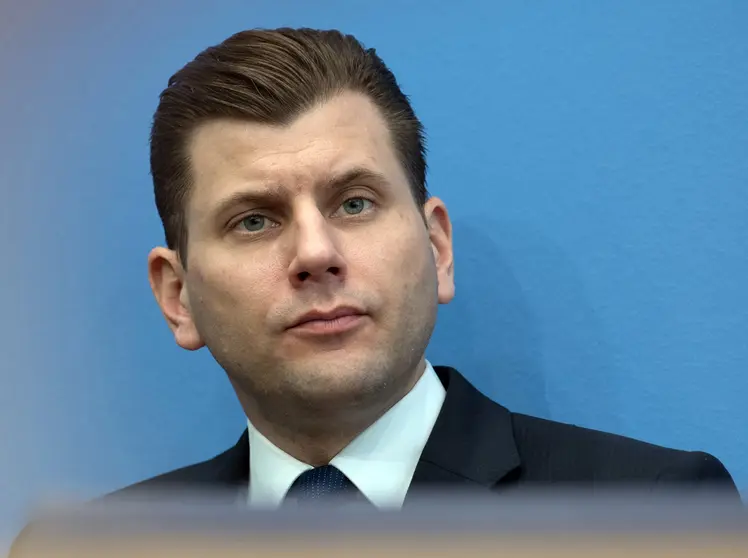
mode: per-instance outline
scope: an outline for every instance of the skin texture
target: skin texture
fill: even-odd
[[[148,257],[151,287],[179,346],[192,351],[206,346],[227,374],[249,419],[271,442],[298,459],[313,465],[324,464],[407,393],[425,369],[424,352],[434,327],[438,303],[448,303],[454,295],[451,225],[443,202],[432,197],[420,208],[412,197],[406,175],[398,162],[386,124],[375,105],[363,95],[347,91],[311,109],[284,127],[236,121],[211,121],[196,128],[189,146],[194,183],[187,201],[188,259],[185,266],[174,251],[158,246]],[[325,312],[346,306],[357,315],[336,321],[318,321],[299,328],[291,327],[303,315],[313,310]]]

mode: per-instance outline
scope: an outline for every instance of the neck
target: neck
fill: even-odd
[[[319,405],[307,402],[303,405],[289,405],[289,401],[263,401],[262,405],[237,388],[237,394],[247,417],[257,430],[278,448],[298,460],[314,467],[326,465],[352,441],[373,424],[393,406],[411,391],[422,375],[425,369],[425,360],[421,360],[416,369],[407,378],[397,390],[383,390],[383,393],[366,401],[358,399],[352,402],[350,397],[346,403],[335,405],[327,401]],[[271,411],[276,409],[284,409],[283,414]],[[270,413],[262,411],[271,408]]]

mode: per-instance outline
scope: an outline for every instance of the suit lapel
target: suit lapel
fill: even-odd
[[[440,490],[448,486],[460,489],[490,489],[499,484],[509,482],[520,468],[520,459],[514,438],[511,414],[508,410],[489,399],[475,388],[458,372],[452,368],[436,366],[435,370],[446,389],[446,397],[441,411],[425,447],[413,478],[408,496],[439,486]]]
[[[225,497],[228,502],[232,502],[242,506],[246,505],[248,497],[249,481],[249,451],[248,432],[246,429],[236,444],[215,458],[206,463],[211,466],[201,472],[199,476],[202,482],[208,482],[213,488],[213,494],[216,499]]]
[[[228,487],[234,486],[241,487],[248,485],[249,473],[249,451],[248,430],[245,430],[236,444],[225,452],[216,458],[215,480],[218,484],[222,484]]]

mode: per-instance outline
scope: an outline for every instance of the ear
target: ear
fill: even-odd
[[[424,213],[436,266],[438,282],[438,303],[447,304],[453,299],[455,294],[453,249],[452,240],[452,227],[445,204],[438,198],[432,197],[424,204]]]
[[[177,344],[181,347],[188,350],[196,350],[205,345],[196,328],[190,309],[188,293],[184,281],[185,271],[176,252],[163,247],[157,247],[152,250],[148,257],[148,273],[151,289],[168,324],[174,335]]]

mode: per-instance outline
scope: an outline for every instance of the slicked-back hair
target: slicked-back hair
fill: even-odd
[[[427,200],[425,148],[423,128],[392,73],[373,49],[366,49],[355,37],[333,30],[297,29],[283,28],[273,30],[250,30],[237,33],[218,45],[207,48],[170,78],[168,85],[162,93],[154,116],[150,140],[150,160],[156,205],[163,224],[167,247],[178,252],[184,266],[187,262],[187,239],[186,206],[192,182],[188,152],[189,139],[200,124],[217,119],[236,119],[261,124],[286,125],[307,110],[345,91],[364,93],[375,105],[386,120],[395,151],[409,181],[412,195],[420,208]]]

